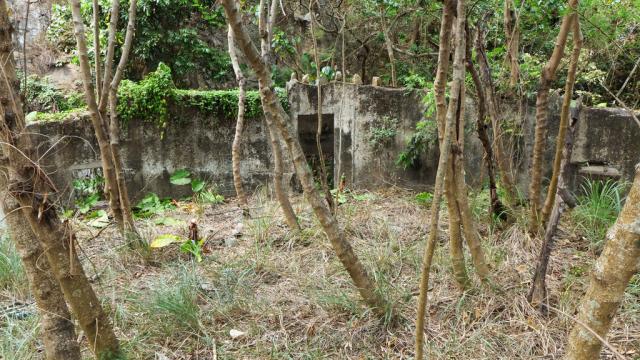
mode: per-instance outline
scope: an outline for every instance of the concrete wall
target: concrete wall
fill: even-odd
[[[333,168],[334,176],[341,171],[349,188],[372,189],[394,185],[419,190],[427,189],[434,183],[439,151],[434,140],[413,169],[402,170],[395,162],[414,131],[416,123],[424,118],[423,91],[332,83],[323,86],[323,151],[329,158],[336,156]],[[123,135],[123,155],[128,183],[133,199],[139,199],[149,191],[164,196],[182,196],[191,193],[188,186],[178,187],[169,183],[169,175],[175,171],[184,168],[219,187],[219,191],[226,195],[234,195],[231,168],[231,148],[236,120],[202,113],[196,109],[175,105],[170,106],[171,117],[163,134],[154,124],[133,121],[125,127]],[[575,169],[572,184],[581,177],[588,165],[597,165],[608,171],[607,176],[631,180],[635,164],[640,162],[640,129],[629,114],[619,109],[597,109],[585,108],[581,111],[572,160]],[[29,130],[38,144],[41,162],[67,197],[72,180],[100,172],[98,149],[87,114],[79,118],[56,122],[29,124]],[[259,119],[247,119],[242,148],[242,172],[248,190],[269,182],[272,161],[263,122]],[[289,93],[291,118],[299,132],[303,148],[310,157],[316,151],[315,134],[317,123],[317,95],[315,86],[291,83]],[[507,118],[524,119],[513,147],[513,153],[520,189],[527,194],[535,112],[532,104],[507,110]],[[465,164],[468,183],[474,187],[486,180],[483,149],[476,133],[475,105],[468,99],[465,114]],[[559,119],[560,98],[556,97],[550,101],[548,138],[545,148],[545,178],[550,176]],[[396,135],[382,146],[374,144],[371,140],[372,128],[379,126],[381,119],[397,119]]]
[[[178,169],[187,169],[196,176],[218,186],[220,193],[227,195],[234,195],[231,168],[231,146],[235,129],[235,119],[211,117],[189,108],[179,107],[174,109],[162,137],[160,129],[153,123],[131,122],[123,130],[122,150],[128,187],[131,195],[136,201],[150,191],[162,196],[182,196],[190,194],[190,187],[172,185],[169,181],[170,175]],[[60,122],[32,123],[27,127],[39,144],[38,150],[43,165],[63,194],[63,201],[69,193],[72,180],[101,172],[98,148],[88,114]],[[242,146],[242,159],[241,168],[247,190],[252,190],[268,181],[271,164],[270,151],[265,137],[262,119],[247,119]]]

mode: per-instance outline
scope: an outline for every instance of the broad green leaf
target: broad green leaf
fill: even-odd
[[[169,245],[175,242],[179,242],[183,239],[179,236],[171,234],[164,234],[157,237],[151,242],[150,247],[153,248],[161,248]]]
[[[200,179],[193,179],[191,183],[192,191],[197,193],[203,190],[206,184],[206,182]]]
[[[185,169],[181,169],[172,174],[170,178],[170,182],[175,185],[186,185],[191,183],[190,172]]]

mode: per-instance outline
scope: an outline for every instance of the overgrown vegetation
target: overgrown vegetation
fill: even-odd
[[[20,257],[11,240],[5,233],[0,238],[0,291],[5,289],[14,292],[23,292],[26,288],[26,277]]]

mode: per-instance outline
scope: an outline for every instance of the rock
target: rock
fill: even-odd
[[[225,239],[225,246],[228,247],[232,247],[236,245],[237,245],[238,241],[235,237],[228,237],[226,238]]]
[[[235,339],[246,336],[246,332],[245,332],[238,330],[234,329],[232,329],[229,331],[229,335],[230,335],[232,339]]]
[[[336,71],[334,78],[334,81],[342,81],[342,75],[341,71]]]
[[[292,72],[290,77],[290,81],[297,81],[297,74],[296,72]]]
[[[356,85],[362,85],[362,81],[361,77],[357,74],[355,74],[352,78],[352,83]]]
[[[242,236],[244,225],[242,222],[239,222],[235,227],[232,232],[232,234],[234,237],[238,237]]]
[[[379,87],[381,85],[381,81],[380,77],[375,76],[373,77],[372,78],[372,86]]]
[[[306,74],[302,77],[301,82],[304,84],[308,84],[309,82],[309,76],[310,75]]]

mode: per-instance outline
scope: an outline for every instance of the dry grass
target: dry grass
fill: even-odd
[[[113,317],[117,332],[131,359],[285,359],[412,359],[415,311],[420,263],[427,228],[428,210],[412,201],[414,194],[401,191],[376,192],[366,200],[350,198],[339,209],[339,220],[344,232],[379,285],[381,293],[394,303],[401,320],[391,326],[377,319],[364,307],[310,211],[299,197],[294,200],[304,230],[298,235],[289,234],[276,204],[261,192],[253,197],[252,219],[244,219],[233,202],[203,209],[188,205],[167,215],[186,221],[197,217],[202,236],[207,238],[207,253],[203,263],[196,263],[173,247],[152,251],[131,251],[111,228],[93,240],[86,225],[78,224],[87,270],[95,280],[94,285]],[[525,299],[540,244],[523,233],[516,224],[499,231],[479,222],[487,254],[493,270],[493,286],[483,287],[477,281],[467,293],[459,292],[451,275],[446,240],[446,216],[442,225],[441,242],[434,260],[432,288],[429,294],[428,353],[433,359],[511,359],[560,358],[573,320],[556,312],[544,318],[528,305]],[[564,224],[551,262],[548,283],[551,304],[566,314],[573,314],[584,289],[591,264],[596,256],[586,239],[568,232],[572,224]],[[608,339],[619,351],[633,359],[640,347],[640,280],[635,278]],[[186,226],[159,226],[148,220],[138,223],[147,241],[162,233],[187,234]],[[234,245],[226,241],[240,221],[244,223],[243,233]],[[247,333],[235,339],[229,335],[232,329]],[[33,326],[32,319],[24,327]]]

